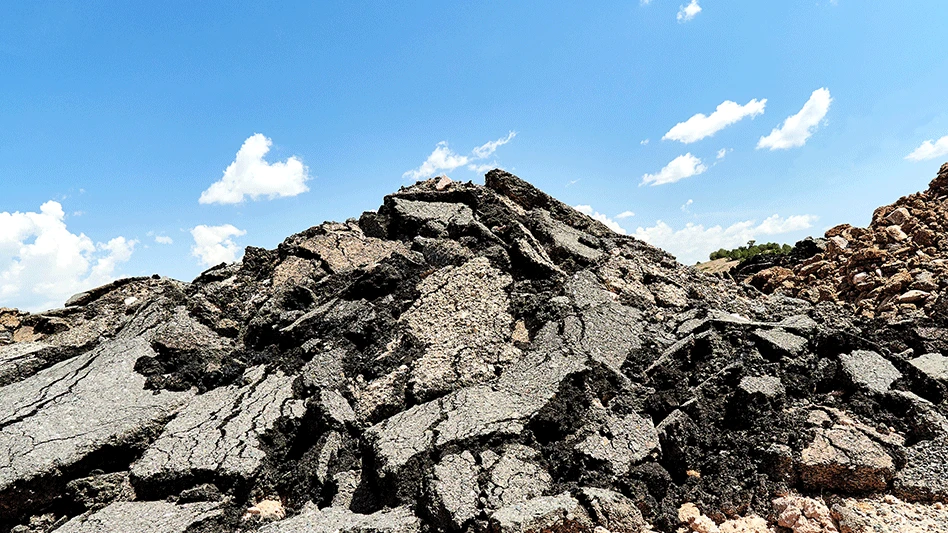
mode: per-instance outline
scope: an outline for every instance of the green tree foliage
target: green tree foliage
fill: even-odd
[[[744,246],[729,250],[723,249],[710,253],[710,259],[713,260],[723,258],[742,261],[761,254],[788,254],[792,248],[789,244],[779,244],[771,242],[757,245],[753,239]]]

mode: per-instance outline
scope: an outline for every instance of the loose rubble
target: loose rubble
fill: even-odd
[[[944,322],[948,306],[941,296],[948,284],[948,163],[941,169],[926,191],[903,197],[893,204],[876,209],[867,229],[844,224],[828,229],[824,238],[809,241],[785,258],[762,258],[734,268],[736,275],[764,292],[785,294],[812,302],[832,301],[846,306],[861,316],[893,320],[935,317]],[[776,261],[776,265],[761,269],[768,261]]]
[[[342,223],[328,222],[289,237],[273,251],[249,247],[239,263],[215,265],[189,284],[153,276],[124,280],[72,297],[64,308],[34,315],[0,308],[0,533],[151,531],[159,533],[264,532],[518,533],[757,532],[869,532],[876,528],[942,527],[948,465],[948,332],[935,304],[943,273],[935,266],[899,285],[892,309],[928,313],[923,322],[889,322],[793,291],[774,281],[772,294],[679,264],[667,253],[613,231],[506,172],[494,170],[482,186],[438,177],[389,194],[379,209]],[[883,213],[885,238],[906,247],[934,225],[910,202]],[[832,235],[856,244],[855,230]]]

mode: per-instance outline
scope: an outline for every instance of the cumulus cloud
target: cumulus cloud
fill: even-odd
[[[692,20],[696,15],[702,11],[702,9],[696,0],[692,0],[687,6],[680,6],[679,10],[677,14],[677,19],[679,23],[686,22]]]
[[[687,144],[712,136],[719,131],[747,117],[752,118],[764,113],[767,99],[753,99],[743,106],[733,101],[725,101],[718,105],[715,111],[707,116],[701,113],[696,114],[684,122],[680,122],[670,129],[661,139],[675,140]]]
[[[198,258],[201,265],[209,267],[222,263],[229,263],[237,260],[242,250],[231,238],[245,235],[246,231],[237,228],[229,224],[216,226],[199,225],[189,230],[195,242],[191,249],[192,255]]]
[[[771,150],[786,149],[803,146],[809,138],[815,131],[828,112],[832,101],[830,91],[826,88],[821,88],[814,91],[801,110],[796,114],[787,118],[781,126],[774,128],[769,135],[761,137],[757,145],[758,149],[767,148]]]
[[[609,227],[612,231],[624,235],[628,232],[623,228],[614,220],[605,215],[595,211],[590,205],[578,205],[573,207],[584,214],[585,214]]]
[[[71,295],[114,280],[116,266],[129,260],[138,241],[116,237],[104,243],[95,243],[85,235],[72,233],[67,227],[62,205],[54,200],[41,205],[39,212],[0,212],[0,306],[16,307],[31,311],[39,311],[60,306]]]
[[[467,166],[469,170],[477,172],[485,172],[498,167],[496,162],[489,164],[477,164],[476,162],[486,159],[493,155],[499,147],[508,143],[516,136],[516,132],[511,131],[506,137],[491,141],[474,148],[469,155],[462,155],[452,151],[446,141],[439,142],[434,150],[422,165],[417,168],[404,173],[403,178],[416,180],[427,179],[440,172],[450,172],[462,166]]]
[[[635,216],[635,213],[631,211],[625,211],[615,216],[617,217],[614,218],[618,219],[622,219],[629,218]]]
[[[911,153],[904,158],[906,159],[916,161],[928,160],[948,155],[948,134],[936,141],[928,140],[924,142]]]
[[[745,244],[750,240],[759,240],[759,237],[783,234],[810,228],[818,217],[811,215],[796,215],[784,218],[775,214],[758,224],[750,220],[735,223],[725,228],[718,225],[707,228],[700,224],[687,223],[684,228],[677,230],[660,220],[653,226],[645,228],[638,227],[632,236],[664,249],[676,256],[684,264],[693,264],[700,261],[707,261],[710,253],[721,248],[733,248]]]
[[[154,237],[154,239],[157,244],[169,245],[173,244],[173,239],[168,236],[158,235]]]
[[[690,153],[679,156],[673,160],[656,174],[645,174],[639,186],[649,184],[654,186],[676,182],[680,180],[700,174],[706,171],[707,167],[702,163],[701,159],[694,156]]]
[[[245,140],[234,160],[225,170],[221,179],[213,184],[201,194],[199,200],[200,204],[234,204],[243,202],[246,196],[255,201],[263,197],[270,199],[295,196],[310,190],[305,183],[310,179],[307,167],[295,155],[283,162],[269,163],[263,159],[272,145],[272,140],[258,133]]]

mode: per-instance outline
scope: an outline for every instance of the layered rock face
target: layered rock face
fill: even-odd
[[[275,250],[248,248],[242,262],[212,268],[189,284],[155,277],[125,280],[71,298],[65,309],[36,315],[0,310],[0,531],[298,532],[551,532],[728,531],[837,526],[848,508],[854,527],[875,527],[861,500],[839,500],[832,509],[796,495],[887,496],[910,502],[948,502],[948,382],[944,359],[924,339],[860,318],[835,305],[768,294],[681,266],[668,254],[610,230],[506,172],[490,171],[483,186],[436,178],[388,195],[379,209],[343,223],[325,223],[288,238]]]
[[[948,284],[948,166],[947,162],[926,191],[903,197],[893,204],[876,209],[868,228],[857,228],[844,223],[827,231],[824,239],[809,242],[809,253],[804,257],[790,257],[785,263],[756,273],[747,281],[764,292],[785,294],[813,302],[828,301],[839,302],[863,316],[891,319],[915,319],[937,315],[940,321],[945,321],[948,304],[941,296]]]

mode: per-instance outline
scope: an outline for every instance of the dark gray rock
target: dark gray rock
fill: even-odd
[[[763,329],[755,332],[755,336],[762,344],[761,348],[764,355],[775,354],[779,356],[797,357],[805,351],[807,344],[806,339],[780,329]]]
[[[492,530],[498,533],[538,533],[550,531],[582,531],[591,530],[593,526],[590,518],[580,502],[568,493],[564,493],[556,496],[545,496],[534,498],[525,502],[505,507],[493,513],[490,519],[490,525]]]
[[[911,365],[931,379],[942,383],[948,385],[948,357],[938,353],[929,353],[921,356],[910,361]]]
[[[902,375],[893,364],[876,352],[863,350],[858,350],[848,354],[839,355],[842,365],[842,369],[845,374],[855,386],[860,387],[877,394],[885,394],[893,382],[902,377]]]
[[[575,495],[584,507],[589,515],[591,522],[613,533],[644,533],[648,527],[639,510],[633,501],[616,492],[604,489],[594,488],[581,488]]]
[[[948,503],[948,453],[948,439],[943,437],[936,440],[920,442],[906,449],[907,461],[905,467],[897,475],[894,482],[894,488],[897,495],[907,501],[918,501],[927,502],[936,501]]]
[[[97,511],[78,516],[56,530],[59,533],[184,533],[192,525],[220,514],[219,503],[195,503],[180,505],[162,501],[150,501],[148,502],[117,502]]]
[[[99,509],[115,501],[132,501],[135,496],[134,490],[130,484],[128,471],[95,475],[70,481],[66,486],[66,490],[71,500],[87,510]]]
[[[464,451],[459,454],[448,455],[434,466],[434,475],[431,485],[434,507],[433,511],[441,515],[442,527],[450,529],[461,529],[467,522],[475,517],[478,511],[477,507],[480,490],[478,483],[479,467],[473,455],[468,451]]]
[[[233,385],[216,389],[196,398],[169,423],[159,437],[146,451],[142,458],[133,464],[131,470],[136,485],[153,486],[150,490],[161,490],[161,486],[187,480],[200,475],[220,476],[233,479],[245,479],[255,474],[266,454],[260,447],[259,438],[281,418],[301,418],[306,411],[301,400],[293,400],[292,379],[279,373],[266,376],[264,367],[256,367],[247,371],[245,378],[247,385]]]
[[[606,464],[615,475],[624,475],[637,463],[653,454],[657,454],[659,447],[659,436],[652,422],[634,413],[623,416],[607,415],[603,424],[597,424],[594,431],[575,446],[576,450],[582,455]]]
[[[553,480],[544,467],[539,464],[540,454],[534,449],[522,445],[508,444],[499,455],[487,450],[481,454],[481,463],[490,472],[484,492],[486,497],[485,507],[493,510],[525,501],[545,494],[551,489]]]
[[[310,509],[297,516],[266,525],[258,529],[258,533],[419,533],[421,529],[421,521],[406,507],[380,511],[369,515],[357,514],[347,510],[334,507],[329,507],[321,510]]]
[[[134,449],[158,430],[194,396],[190,393],[153,392],[144,390],[145,378],[132,370],[138,357],[156,355],[144,340],[110,342],[93,351],[53,366],[25,380],[0,388],[0,455],[7,458],[0,467],[0,517],[23,513],[56,497],[55,485],[67,483],[62,477],[71,467],[96,452],[109,449]],[[44,489],[34,489],[34,483],[41,483]]]

